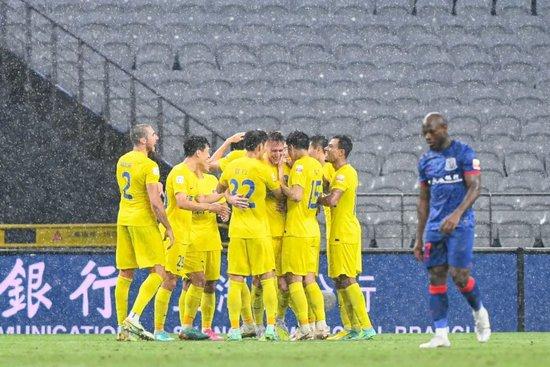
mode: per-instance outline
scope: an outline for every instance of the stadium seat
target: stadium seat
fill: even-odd
[[[357,171],[361,171],[361,172],[366,173],[371,177],[378,176],[380,173],[379,162],[378,158],[375,154],[371,153],[361,153],[353,151],[350,157],[351,164],[355,167]]]
[[[394,174],[398,174],[403,172],[407,173],[417,174],[416,166],[418,162],[418,158],[415,154],[400,152],[393,153],[389,153],[385,158],[382,164],[381,174],[384,175]]]
[[[515,175],[521,175],[525,172],[531,172],[538,173],[542,176],[545,172],[544,168],[543,163],[535,154],[531,153],[518,153],[512,154],[512,153],[505,156],[505,165],[506,171],[508,176]]]
[[[465,16],[469,16],[475,18],[479,16],[484,16],[490,14],[492,7],[493,0],[457,0],[455,10],[457,15],[462,17]]]
[[[410,15],[412,12],[412,0],[388,0],[386,1],[377,1],[376,5],[376,9],[375,11],[377,15],[384,16],[397,16]]]
[[[530,15],[532,12],[531,8],[532,0],[496,0],[496,14],[499,16],[505,16],[512,17],[518,15]]]
[[[521,128],[521,121],[519,117],[512,113],[505,113],[494,116],[491,117],[486,125],[481,130],[482,140],[489,141],[495,140],[497,136],[501,141],[504,137],[510,140],[519,140]]]
[[[428,17],[434,16],[449,15],[451,14],[454,0],[416,0],[415,3],[416,12],[417,16]]]

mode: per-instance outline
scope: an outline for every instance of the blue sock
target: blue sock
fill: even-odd
[[[447,318],[448,310],[447,284],[443,285],[429,285],[430,300],[429,305],[431,314],[434,321],[434,326],[437,328],[444,328],[448,326]]]
[[[465,298],[474,311],[478,311],[482,306],[480,291],[476,281],[473,277],[470,277],[465,287],[460,289],[459,289],[462,294]]]

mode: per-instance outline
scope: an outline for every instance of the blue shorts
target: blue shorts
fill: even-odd
[[[427,268],[442,265],[449,265],[458,268],[471,268],[472,264],[475,227],[471,226],[457,227],[449,236],[439,231],[426,231],[424,235],[424,263]]]

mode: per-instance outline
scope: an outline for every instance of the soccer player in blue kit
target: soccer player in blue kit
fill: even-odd
[[[420,345],[421,348],[449,347],[447,314],[448,310],[447,285],[448,274],[452,276],[453,281],[472,308],[475,322],[477,340],[483,343],[489,340],[491,333],[488,311],[483,307],[479,286],[469,272],[472,266],[475,220],[472,206],[480,193],[481,187],[480,163],[473,149],[465,144],[450,138],[445,118],[440,113],[431,112],[423,120],[422,133],[430,149],[421,157],[418,166],[420,185],[420,193],[417,210],[418,224],[414,254],[419,261],[423,261],[429,271],[429,307],[435,328],[435,336],[428,342]]]

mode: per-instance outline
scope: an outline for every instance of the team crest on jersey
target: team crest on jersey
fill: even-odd
[[[345,178],[345,176],[343,175],[337,175],[336,177],[336,181],[340,182],[344,182]]]
[[[303,165],[297,165],[296,168],[296,172],[298,173],[302,173],[303,169]]]
[[[481,170],[480,163],[481,162],[477,159],[473,159],[472,164],[473,169],[476,170]]]
[[[179,184],[183,184],[184,180],[184,177],[182,176],[177,176],[176,179],[176,183]]]
[[[445,162],[445,170],[448,171],[452,171],[457,169],[457,163],[455,158],[453,157],[449,157],[451,158],[447,158]]]
[[[158,175],[156,176],[160,175],[159,170],[159,168],[158,167],[154,167],[152,171],[154,175]]]

